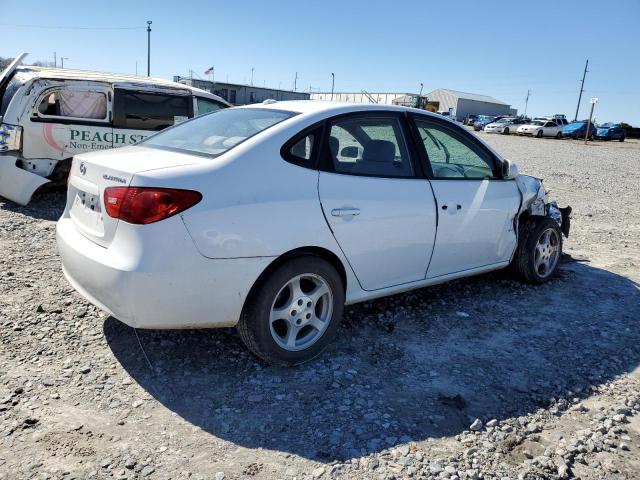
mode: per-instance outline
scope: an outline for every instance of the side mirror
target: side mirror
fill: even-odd
[[[345,158],[357,158],[358,156],[358,147],[356,146],[348,146],[346,147],[345,147],[341,150],[340,155]]]
[[[509,160],[505,160],[502,166],[503,176],[504,179],[515,179],[519,174],[517,165]]]

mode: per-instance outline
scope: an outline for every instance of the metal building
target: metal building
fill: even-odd
[[[263,102],[264,100],[273,99],[278,101],[291,100],[308,100],[310,97],[309,93],[299,92],[247,85],[197,79],[174,76],[174,81],[202,89],[210,92],[223,98],[233,105],[243,105]]]
[[[333,94],[330,92],[315,92],[311,94],[311,100],[321,100],[339,102],[363,103],[370,104],[381,104],[392,105],[394,100],[400,97],[412,96],[416,96],[418,95],[404,92],[387,92],[375,93],[362,91],[360,92],[334,92]]]
[[[463,92],[446,89],[437,89],[425,95],[430,103],[438,103],[437,112],[447,112],[452,108],[453,118],[460,121],[467,115],[471,114],[486,115],[517,115],[517,109],[510,108],[512,106],[490,96]]]

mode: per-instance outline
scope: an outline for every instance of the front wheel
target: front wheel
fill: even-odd
[[[543,137],[543,133],[542,130],[539,130],[536,135],[537,138],[541,138]]]
[[[520,225],[519,230],[518,246],[512,264],[516,274],[523,280],[529,283],[540,284],[549,280],[556,273],[562,253],[562,234],[558,223],[549,217],[536,217],[535,219],[527,220]]]
[[[323,259],[312,255],[304,255],[290,259],[281,265],[265,278],[253,289],[247,301],[237,328],[241,338],[248,348],[259,357],[271,364],[291,366],[308,361],[319,355],[334,338],[342,318],[345,299],[343,281],[334,267]]]
[[[503,134],[508,135],[509,135],[509,129],[508,127],[504,129]]]
[[[557,140],[558,139],[562,138],[562,132],[558,132],[556,135]]]
[[[622,136],[619,140],[620,142],[624,142],[625,138],[625,136]]]

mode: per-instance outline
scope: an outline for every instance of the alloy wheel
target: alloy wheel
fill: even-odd
[[[292,277],[279,291],[272,305],[270,315],[270,329],[272,337],[277,344],[282,348],[289,351],[300,351],[308,348],[320,339],[330,323],[333,310],[333,295],[328,282],[318,274],[307,273]]]
[[[560,240],[557,232],[554,228],[549,228],[544,230],[538,239],[534,258],[534,264],[536,271],[540,277],[545,278],[552,274],[559,260],[560,248]]]

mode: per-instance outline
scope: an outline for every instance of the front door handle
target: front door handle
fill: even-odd
[[[332,209],[331,214],[332,216],[339,217],[356,216],[360,214],[360,209],[356,208],[339,208],[337,209]]]

